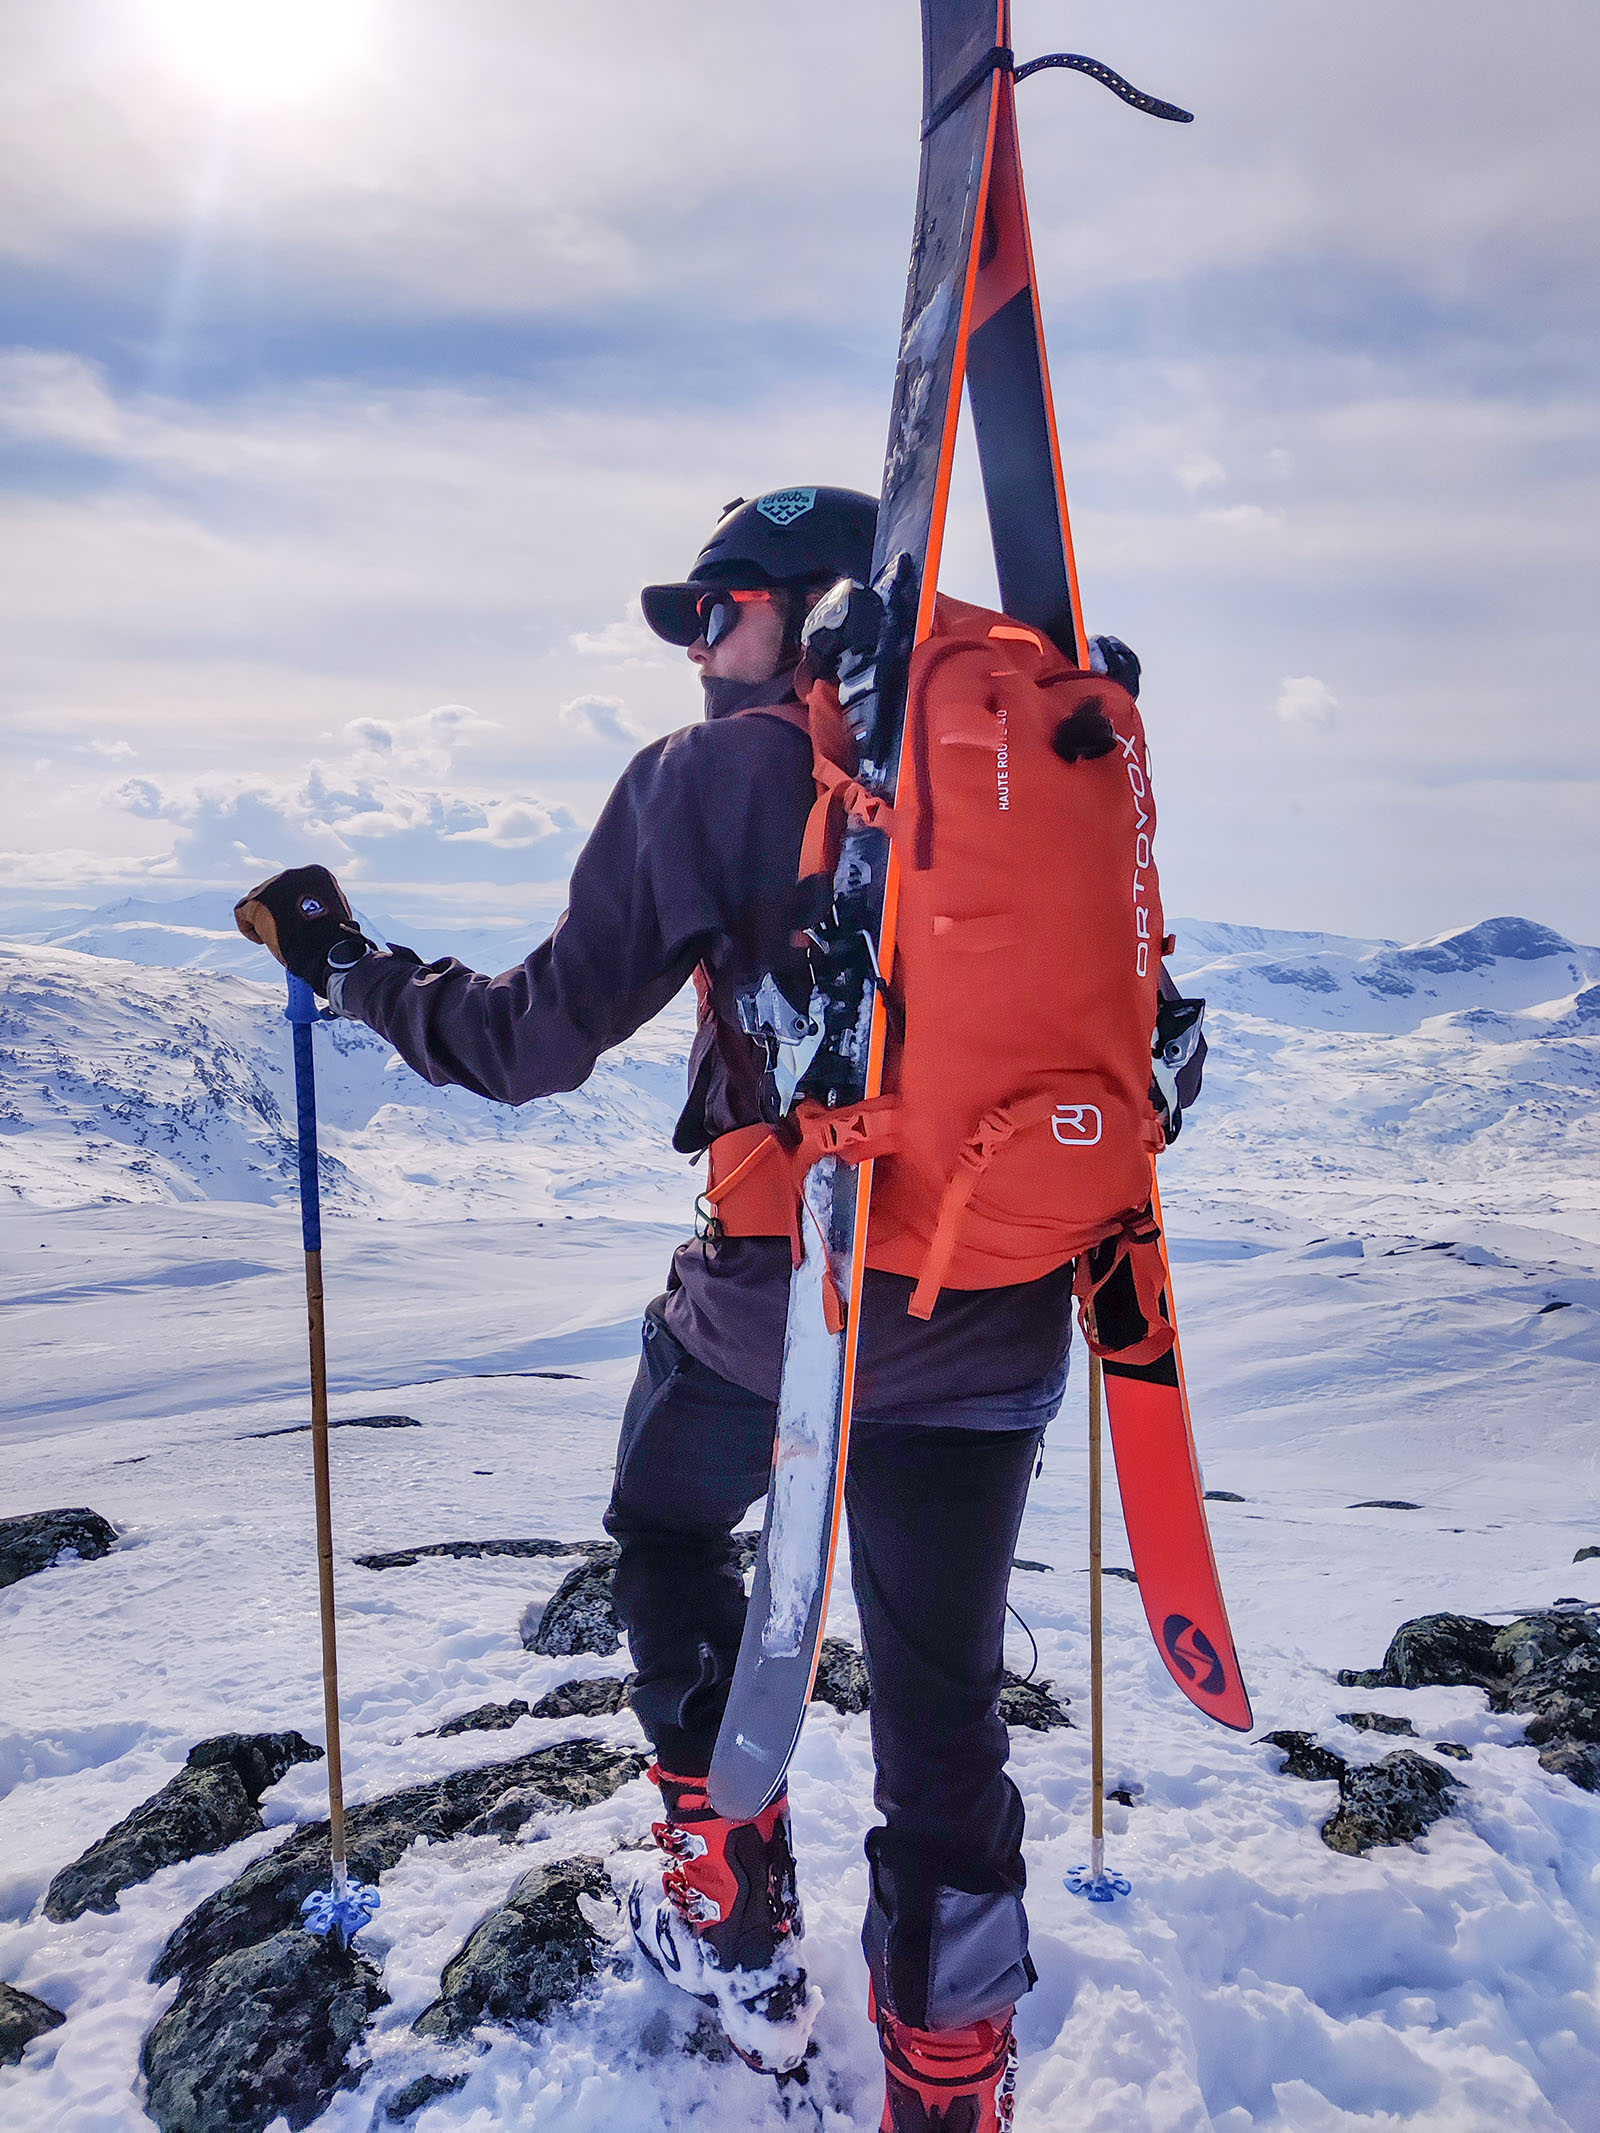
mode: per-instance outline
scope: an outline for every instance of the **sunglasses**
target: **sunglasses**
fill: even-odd
[[[702,596],[695,604],[695,613],[700,626],[700,632],[709,650],[729,634],[738,621],[740,607],[752,603],[770,601],[774,595],[766,590],[722,589]]]

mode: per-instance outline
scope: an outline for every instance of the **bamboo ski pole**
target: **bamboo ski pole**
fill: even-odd
[[[1103,1372],[1100,1358],[1091,1353],[1089,1364],[1089,1564],[1090,1586],[1092,1835],[1091,1840],[1091,1875],[1098,1883],[1104,1876],[1104,1741],[1102,1475],[1102,1404]]]
[[[287,1014],[293,1029],[299,1175],[308,1327],[312,1420],[312,1447],[319,1589],[322,1672],[328,1775],[331,1889],[308,1897],[301,1911],[308,1931],[346,1946],[378,1906],[378,1890],[349,1880],[347,1865],[332,1536],[324,1297],[322,1273],[317,1125],[312,1031],[320,1015],[312,988],[291,973]]]
[[[1091,1786],[1092,1798],[1091,1853],[1089,1866],[1073,1868],[1065,1878],[1069,1890],[1097,1902],[1108,1902],[1131,1891],[1125,1876],[1106,1873],[1104,1823],[1105,1795],[1103,1612],[1103,1466],[1102,1443],[1103,1371],[1100,1357],[1091,1351],[1089,1359],[1089,1544],[1091,1683]]]

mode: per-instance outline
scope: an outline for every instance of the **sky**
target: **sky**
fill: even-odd
[[[920,74],[912,0],[589,0],[60,0],[0,15],[0,915],[244,888],[272,866],[322,859],[374,905],[477,918],[547,910],[628,755],[700,711],[687,663],[641,627],[637,587],[686,568],[727,498],[800,482],[878,488],[915,188]],[[1600,17],[1591,0],[1050,0],[1015,0],[1017,51],[1084,50],[1197,115],[1188,128],[1143,119],[1079,76],[1047,72],[1019,89],[1024,163],[1087,616],[1141,652],[1169,912],[1410,940],[1512,911],[1600,941],[1597,531]],[[981,600],[994,584],[970,453],[963,453],[942,582]]]

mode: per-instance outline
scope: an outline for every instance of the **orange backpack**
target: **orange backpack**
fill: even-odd
[[[991,611],[940,596],[931,633],[912,656],[899,796],[893,809],[855,784],[848,737],[831,684],[814,683],[807,699],[818,793],[799,872],[833,871],[846,810],[889,831],[901,877],[889,990],[898,1007],[886,1045],[881,1098],[833,1111],[804,1099],[780,1126],[743,1128],[713,1142],[707,1200],[730,1235],[788,1235],[799,1253],[799,1182],[820,1153],[875,1161],[865,1261],[916,1280],[910,1312],[930,1316],[940,1288],[975,1289],[1031,1282],[1111,1238],[1135,1241],[1149,1228],[1150,1157],[1165,1141],[1149,1092],[1164,918],[1151,848],[1155,825],[1144,732],[1134,700],[1114,681],[1077,670],[1041,633]],[[1137,1280],[1156,1353],[1171,1343],[1145,1279]]]

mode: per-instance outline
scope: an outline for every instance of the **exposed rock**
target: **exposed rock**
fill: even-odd
[[[1416,1738],[1415,1727],[1409,1719],[1378,1712],[1354,1712],[1339,1715],[1339,1722],[1360,1731]]]
[[[449,2075],[424,2072],[390,2096],[384,2106],[385,2118],[391,2123],[405,2123],[427,2104],[464,2087],[468,2078],[465,2072]]]
[[[34,2038],[60,2026],[67,2019],[63,2013],[44,2001],[12,1985],[0,1983],[0,2065],[20,2063],[26,2047]]]
[[[1134,1584],[1138,1583],[1137,1572],[1130,1567],[1108,1565],[1104,1565],[1102,1573],[1105,1577],[1117,1578]]]
[[[1439,1612],[1404,1623],[1392,1638],[1382,1666],[1372,1671],[1342,1670],[1337,1677],[1341,1686],[1412,1688],[1437,1685],[1487,1686],[1498,1681],[1505,1668],[1495,1653],[1495,1630],[1479,1619]]]
[[[614,1715],[629,1708],[629,1694],[635,1675],[631,1673],[624,1676],[609,1675],[583,1678],[563,1683],[538,1700],[532,1708],[532,1716],[549,1719]]]
[[[1600,1546],[1590,1545],[1578,1549],[1573,1558],[1574,1563],[1600,1558]]]
[[[146,2037],[140,2061],[148,2086],[146,2109],[163,2133],[260,2133],[281,2112],[296,2133],[319,2115],[337,2090],[355,2086],[365,2068],[350,2059],[372,2013],[387,2002],[376,1970],[358,1954],[332,1947],[302,1930],[291,1928],[225,1956],[188,1984]]]
[[[368,1417],[335,1419],[328,1422],[328,1429],[354,1428],[387,1429],[418,1428],[424,1426],[417,1419],[402,1415],[377,1415]],[[263,1440],[293,1434],[309,1433],[314,1425],[307,1422],[262,1431],[245,1433],[242,1441]]]
[[[1341,1800],[1337,1811],[1322,1825],[1321,1836],[1330,1849],[1349,1855],[1363,1855],[1376,1846],[1413,1842],[1449,1811],[1459,1784],[1436,1764],[1412,1750],[1404,1749],[1392,1752],[1372,1766],[1347,1767],[1340,1780]]]
[[[828,1704],[843,1715],[857,1715],[870,1708],[870,1685],[864,1657],[854,1645],[843,1639],[826,1636],[822,1642],[816,1675],[812,1690],[812,1701]]]
[[[1423,1508],[1420,1504],[1405,1499],[1369,1499],[1350,1505],[1349,1509],[1374,1508],[1402,1511],[1413,1511]]]
[[[515,1787],[503,1794],[487,1809],[466,1826],[464,1834],[471,1836],[495,1836],[509,1843],[529,1821],[560,1811],[562,1803],[536,1784]]]
[[[115,1909],[121,1890],[147,1880],[164,1866],[220,1850],[265,1826],[257,1810],[262,1795],[296,1764],[322,1758],[324,1751],[293,1731],[258,1735],[224,1734],[199,1743],[190,1752],[184,1769],[54,1877],[44,1901],[45,1915],[59,1924],[91,1911],[107,1913]]]
[[[1235,1492],[1219,1489],[1209,1489],[1204,1492],[1204,1500],[1233,1503],[1242,1503],[1248,1500],[1244,1495]]]
[[[615,1559],[615,1544],[607,1542],[578,1542],[539,1538],[476,1539],[454,1540],[356,1556],[353,1560],[360,1567],[376,1570],[412,1566],[427,1558],[462,1560],[501,1556],[530,1559],[579,1555]]]
[[[73,1555],[86,1560],[104,1557],[116,1543],[117,1532],[105,1518],[88,1507],[75,1507],[0,1518],[0,1589],[53,1566],[61,1558]]]
[[[563,1808],[587,1807],[603,1800],[640,1773],[648,1759],[589,1740],[562,1742],[501,1763],[464,1771],[391,1794],[352,1810],[347,1817],[347,1846],[352,1876],[373,1883],[422,1835],[438,1842],[459,1835],[514,1793],[531,1789],[538,1797],[517,1820],[517,1827],[544,1803]],[[153,1983],[179,1976],[191,1978],[230,1954],[295,1925],[302,1900],[329,1877],[328,1826],[324,1821],[299,1828],[284,1844],[249,1865],[233,1882],[206,1899],[182,1921],[159,1955],[150,1975]]]
[[[518,1699],[506,1704],[487,1703],[447,1721],[435,1730],[438,1737],[451,1737],[475,1730],[501,1730],[509,1728],[522,1718],[531,1714],[528,1702]]]
[[[1071,1724],[1065,1706],[1069,1700],[1066,1696],[1053,1693],[1053,1682],[1047,1679],[1026,1681],[1007,1672],[998,1700],[999,1715],[1009,1728],[1042,1731],[1066,1727]]]
[[[1542,1767],[1553,1774],[1566,1777],[1586,1791],[1600,1793],[1600,1747],[1582,1742],[1558,1741],[1542,1747],[1538,1758]]]
[[[863,1654],[847,1640],[829,1637],[823,1641],[811,1700],[826,1703],[845,1715],[856,1715],[870,1709],[870,1684]],[[998,1700],[999,1713],[1008,1726],[1031,1730],[1047,1730],[1071,1724],[1065,1708],[1068,1698],[1055,1695],[1050,1681],[1025,1681],[1007,1669]]]
[[[1442,1739],[1432,1744],[1436,1753],[1444,1755],[1454,1760],[1465,1761],[1473,1760],[1471,1750],[1463,1744]]]
[[[612,1550],[609,1559],[596,1558],[569,1572],[548,1603],[540,1610],[529,1609],[522,1623],[522,1638],[525,1648],[543,1656],[570,1656],[584,1652],[606,1657],[620,1649],[622,1632],[614,1607],[612,1585],[616,1551]]]
[[[484,1918],[442,1972],[440,1997],[413,2023],[416,2033],[448,2041],[464,2036],[482,2022],[543,2024],[555,2008],[571,2003],[596,1975],[604,1958],[604,1946],[580,1908],[579,1897],[614,1902],[610,1883],[598,1859],[576,1858],[533,1869],[516,1883],[503,1905]]]
[[[1342,1757],[1316,1743],[1313,1735],[1304,1731],[1285,1729],[1261,1735],[1263,1742],[1281,1749],[1286,1756],[1280,1774],[1307,1781],[1342,1781],[1348,1766]]]

